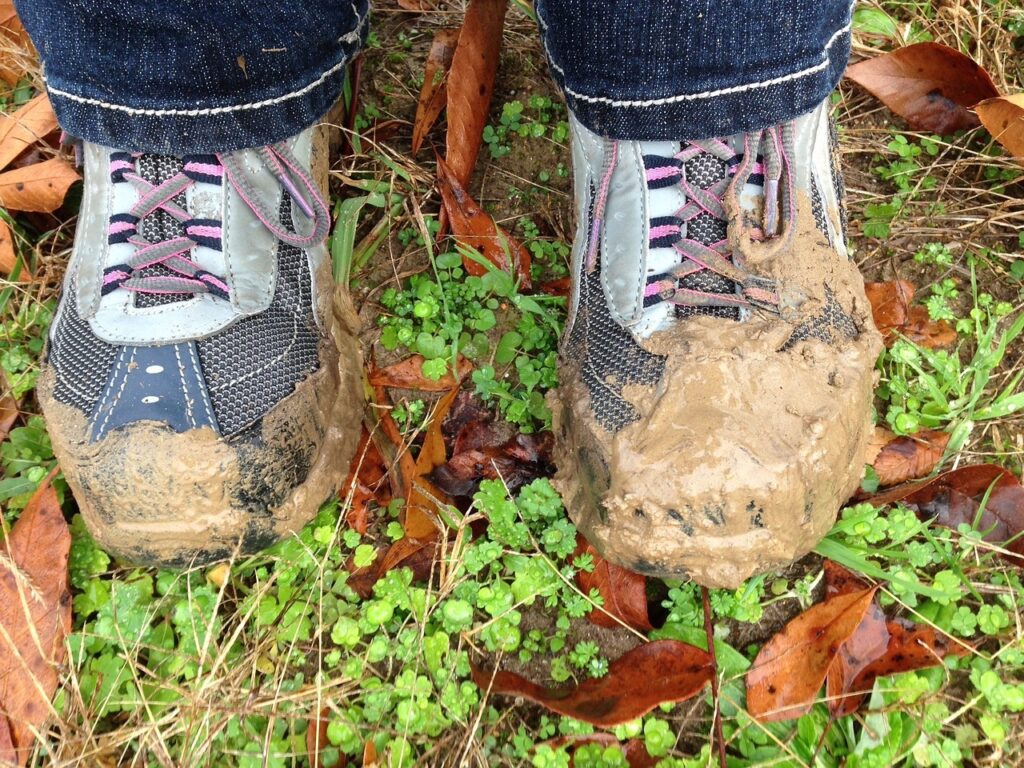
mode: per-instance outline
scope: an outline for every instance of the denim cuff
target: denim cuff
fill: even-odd
[[[655,62],[644,52],[661,46],[644,47],[641,39],[651,36],[637,32],[631,49],[637,54],[624,68],[634,70],[627,87],[620,90],[606,80],[580,74],[587,71],[574,56],[565,56],[560,61],[556,51],[575,51],[579,43],[564,44],[564,20],[559,20],[559,29],[549,28],[546,7],[554,5],[554,0],[541,0],[536,7],[551,71],[575,117],[592,132],[617,140],[699,140],[766,128],[810,112],[829,96],[840,80],[848,60],[851,43],[851,7],[848,0],[830,0],[823,5],[831,7],[832,29],[816,29],[817,36],[791,41],[795,58],[779,55],[771,72],[761,69],[762,76],[743,79],[741,73],[750,71],[749,52],[769,48],[767,29],[759,29],[759,39],[745,40],[745,44],[728,46],[735,67],[712,67],[726,76],[711,77],[704,73],[679,76],[673,62]],[[751,5],[747,1],[723,4],[714,13],[722,15],[722,24],[736,30],[737,6]],[[699,70],[701,53],[693,51],[686,62],[691,73]],[[790,0],[811,12],[809,0]],[[714,48],[709,39],[702,48]]]
[[[114,101],[79,82],[68,82],[68,78],[45,72],[47,90],[60,125],[70,135],[101,145],[128,151],[179,155],[226,152],[271,144],[291,137],[319,121],[340,97],[343,91],[348,63],[360,50],[368,32],[367,12],[359,20],[358,27],[339,39],[335,56],[285,82],[239,92],[239,98],[229,103],[197,100],[191,103],[169,104],[166,99]]]

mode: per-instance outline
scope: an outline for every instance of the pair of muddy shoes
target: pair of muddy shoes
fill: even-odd
[[[879,347],[858,273],[846,256],[840,183],[825,107],[794,121],[752,134],[695,142],[630,142],[605,140],[574,122],[573,145],[578,223],[573,260],[573,289],[558,391],[552,395],[560,489],[579,528],[611,560],[647,574],[690,577],[709,585],[734,585],[750,574],[782,566],[815,546],[860,478],[870,419],[872,365]],[[136,562],[186,565],[256,550],[302,527],[345,475],[359,434],[362,409],[360,357],[347,295],[335,287],[323,242],[330,220],[323,198],[327,151],[317,128],[278,145],[228,154],[178,157],[127,153],[85,144],[85,195],[63,297],[53,325],[39,390],[57,456],[92,533],[103,546]]]

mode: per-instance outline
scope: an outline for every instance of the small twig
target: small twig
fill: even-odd
[[[704,622],[709,654],[713,665],[714,673],[711,681],[714,707],[714,736],[718,749],[720,768],[726,768],[726,748],[723,734],[719,695],[718,667],[714,642],[714,627],[710,604],[708,588],[702,586],[701,588],[704,616]]]

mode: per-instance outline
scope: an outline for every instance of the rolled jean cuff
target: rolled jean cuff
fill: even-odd
[[[319,121],[342,95],[349,61],[360,51],[368,31],[368,14],[362,17],[357,28],[339,39],[335,57],[285,83],[242,93],[240,98],[230,103],[201,102],[172,104],[155,98],[151,104],[146,99],[116,103],[89,92],[89,87],[45,73],[47,90],[60,125],[68,134],[90,142],[127,151],[172,154],[220,153],[272,144],[295,135]]]
[[[573,78],[571,66],[560,60],[552,45],[552,32],[547,26],[542,9],[554,0],[541,1],[537,5],[538,17],[552,74],[577,119],[595,133],[618,140],[699,140],[761,129],[790,120],[812,110],[828,97],[841,78],[846,66],[851,46],[851,7],[843,0],[842,8],[849,8],[821,47],[814,53],[764,72],[764,76],[731,82],[729,77],[707,89],[699,79],[680,86],[679,78],[663,77],[659,74],[635,79],[636,85],[624,93],[610,93],[585,78]],[[658,73],[666,70],[650,66],[648,72]]]

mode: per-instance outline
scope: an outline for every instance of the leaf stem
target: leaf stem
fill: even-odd
[[[714,674],[711,681],[714,711],[714,719],[713,723],[714,735],[718,750],[720,768],[726,768],[727,764],[726,757],[726,747],[723,735],[719,695],[718,666],[714,641],[714,627],[709,597],[709,592],[707,588],[702,586],[701,589],[703,606],[705,630],[707,637],[708,650],[714,669]]]

